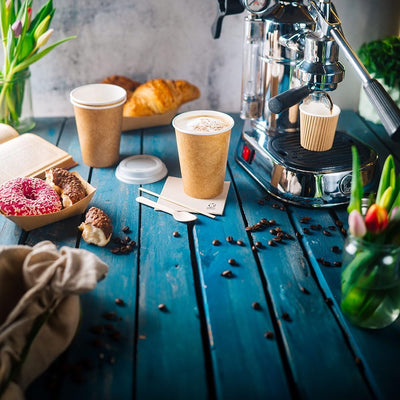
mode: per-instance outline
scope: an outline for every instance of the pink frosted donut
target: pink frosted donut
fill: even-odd
[[[59,211],[62,207],[59,196],[55,190],[43,180],[36,178],[24,178],[20,177],[11,179],[0,185],[0,210],[4,215],[23,216],[41,215]]]

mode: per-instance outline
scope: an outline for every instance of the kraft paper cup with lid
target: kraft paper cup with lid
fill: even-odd
[[[203,199],[208,199],[213,198],[221,194],[223,190],[231,130],[234,124],[234,120],[228,115],[221,112],[205,110],[200,110],[183,113],[175,117],[172,124],[175,129],[183,187],[185,194],[194,198]]]
[[[333,105],[332,112],[321,103],[317,102],[311,102],[309,103],[301,104],[299,108],[300,112],[300,143],[303,148],[313,151],[326,151],[332,148],[339,115],[341,110],[337,105]]]
[[[118,161],[119,157],[120,142],[122,125],[123,106],[126,101],[127,95],[126,90],[116,85],[106,84],[89,84],[77,88],[71,91],[70,96],[70,100],[73,105],[74,110],[83,162],[87,165],[94,167],[108,167],[113,165]]]

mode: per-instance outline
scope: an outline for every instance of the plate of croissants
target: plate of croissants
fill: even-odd
[[[200,91],[196,86],[185,80],[177,80],[155,79],[142,83],[136,81],[124,76],[118,75],[113,75],[104,79],[102,83],[114,84],[123,87],[127,92],[127,100],[124,105],[123,116],[122,131],[126,131],[156,126],[167,125],[172,121],[173,117],[177,114],[179,107],[183,104],[196,99],[200,97]]]

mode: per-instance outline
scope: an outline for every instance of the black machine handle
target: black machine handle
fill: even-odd
[[[384,127],[387,132],[395,142],[400,142],[400,111],[396,104],[383,87],[376,79],[372,79],[367,82],[363,83],[363,88],[371,103],[374,107]]]
[[[268,103],[268,107],[271,112],[275,114],[278,114],[282,112],[301,101],[314,91],[307,85],[305,85],[300,87],[291,89],[276,96],[269,99]]]
[[[211,29],[213,38],[216,39],[220,37],[222,26],[223,18],[228,15],[239,14],[244,11],[244,7],[240,0],[218,0],[218,12],[216,18],[213,23]]]

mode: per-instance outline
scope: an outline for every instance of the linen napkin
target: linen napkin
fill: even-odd
[[[105,277],[108,271],[108,266],[92,253],[86,250],[63,247],[59,250],[49,241],[43,241],[32,247],[23,245],[7,246],[0,246],[0,400],[24,399],[24,391],[69,345],[77,329],[80,317],[79,294],[95,289],[97,282]]]

